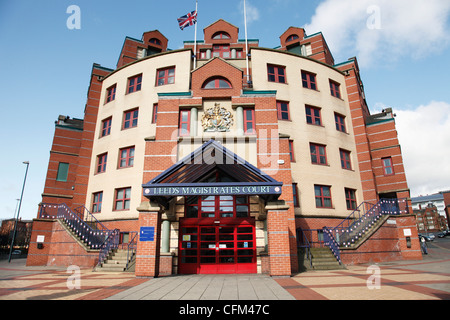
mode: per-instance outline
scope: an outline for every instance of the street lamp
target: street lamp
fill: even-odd
[[[10,264],[12,255],[13,247],[14,243],[17,229],[17,224],[20,212],[23,195],[26,181],[28,170],[29,165],[29,161],[26,161],[22,163],[27,165],[24,179],[23,184],[19,205],[17,212],[17,217],[15,220],[13,235],[13,236],[10,249],[9,258],[8,262],[9,262]]]

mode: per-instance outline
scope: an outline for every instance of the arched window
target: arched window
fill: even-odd
[[[228,33],[221,31],[216,33],[215,33],[212,38],[212,39],[216,40],[225,39],[231,39],[230,35]]]
[[[229,81],[226,79],[222,77],[213,77],[215,78],[211,78],[206,81],[205,82],[202,87],[204,89],[227,89],[232,88],[232,87]]]
[[[299,39],[299,36],[295,34],[291,35],[286,39],[286,43],[287,42],[293,41]]]
[[[151,38],[149,41],[150,43],[155,44],[161,46],[162,44],[160,40],[156,38]]]

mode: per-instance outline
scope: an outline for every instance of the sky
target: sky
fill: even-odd
[[[183,41],[194,39],[194,27],[179,30],[177,18],[195,9],[195,0],[171,0],[167,1],[145,0],[116,1],[96,0],[0,0],[0,105],[3,121],[0,127],[2,149],[7,153],[0,159],[0,220],[14,217],[22,189],[26,167],[23,161],[30,162],[20,213],[22,219],[35,219],[44,186],[56,118],[61,114],[82,119],[93,62],[108,68],[115,68],[125,36],[140,39],[145,31],[159,29],[169,40],[169,49],[183,48]],[[337,64],[357,56],[367,100],[371,113],[376,113],[387,107],[393,107],[411,196],[430,194],[450,188],[450,0],[247,0],[248,37],[259,39],[262,47],[274,48],[280,45],[279,36],[291,26],[305,28],[307,35],[322,31]],[[198,0],[198,40],[202,39],[205,27],[221,18],[240,28],[240,39],[244,38],[243,0]],[[74,4],[80,12],[71,10]]]

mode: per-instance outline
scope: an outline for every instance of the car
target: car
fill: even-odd
[[[20,250],[15,250],[11,253],[14,255],[21,255],[22,254]]]
[[[434,236],[433,238],[428,235],[419,234],[419,237],[420,241],[422,237],[423,238],[427,241],[430,242],[434,240]]]
[[[444,232],[440,232],[436,235],[440,238],[441,238],[445,237],[445,233]]]
[[[450,235],[450,231],[449,230],[445,230],[443,231],[439,233],[438,232],[438,237],[441,238],[443,238]]]

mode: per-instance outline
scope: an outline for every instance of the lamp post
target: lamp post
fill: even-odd
[[[23,195],[26,181],[28,170],[29,165],[29,161],[26,161],[22,163],[27,165],[24,179],[23,184],[21,195],[17,212],[17,216],[15,220],[13,235],[13,236],[10,249],[9,258],[8,262],[9,262],[10,264],[12,255],[13,247],[17,230],[17,225],[20,212]]]

